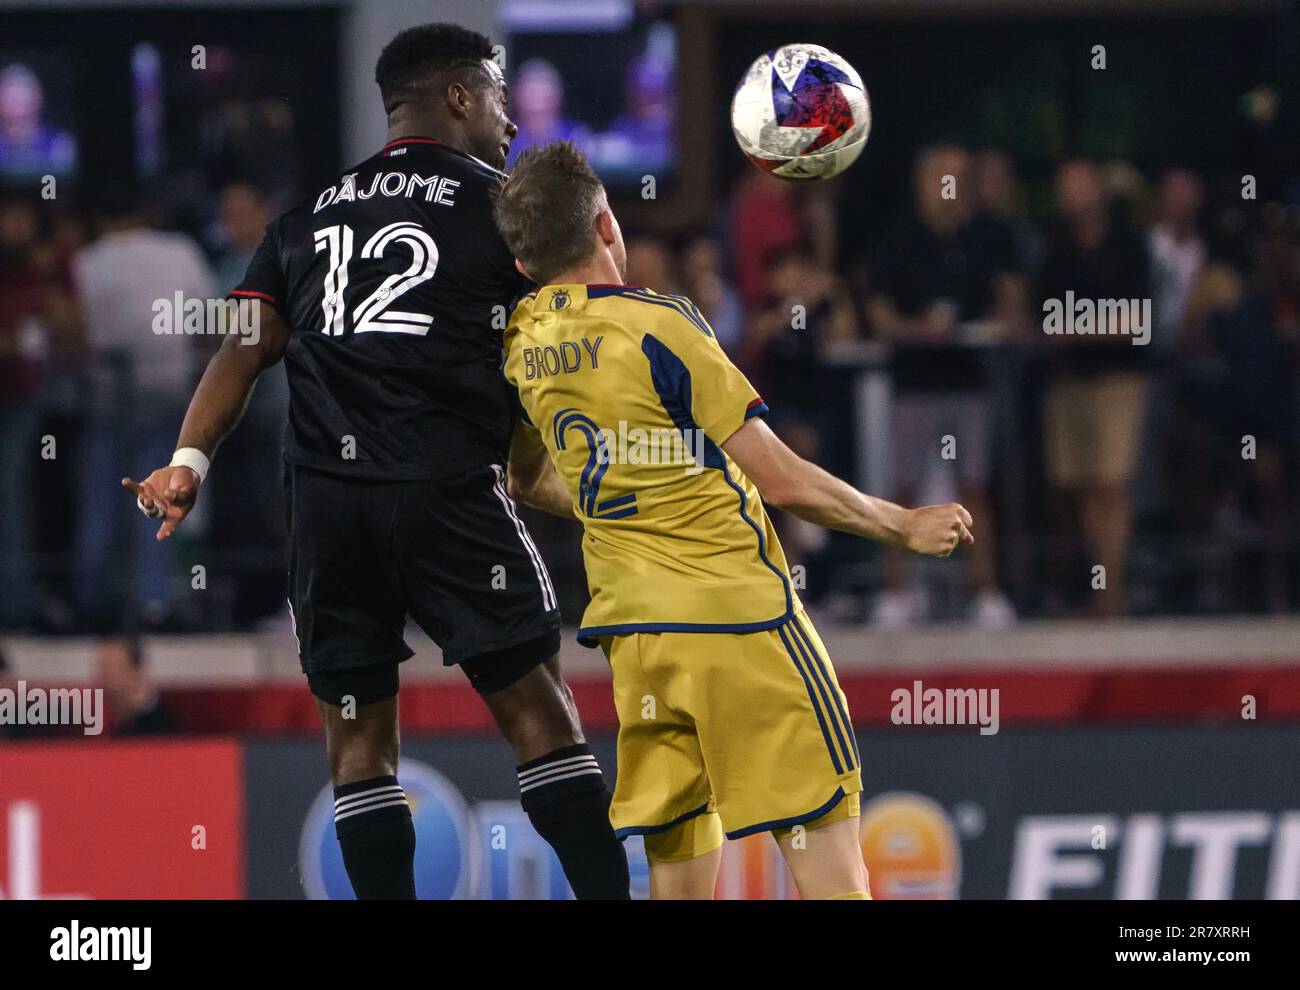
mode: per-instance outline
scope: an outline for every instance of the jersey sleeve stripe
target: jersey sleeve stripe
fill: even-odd
[[[592,285],[587,287],[588,299],[597,299],[615,296],[669,308],[685,318],[706,336],[713,338],[713,333],[703,317],[690,301],[683,297],[657,293],[645,288],[624,286],[596,286]]]
[[[276,302],[275,298],[271,295],[257,291],[236,289],[229,292],[228,295],[232,296],[261,298],[274,306]]]
[[[694,421],[691,404],[691,380],[690,371],[678,356],[651,334],[646,334],[642,341],[642,349],[649,362],[652,383],[669,417],[686,438],[698,433],[704,433]],[[747,493],[731,476],[727,466],[727,458],[720,448],[705,434],[704,451],[705,467],[719,469],[725,481],[739,497],[739,512],[742,519],[753,531],[757,539],[757,550],[760,560],[781,582],[786,603],[786,615],[793,613],[793,597],[787,576],[768,558],[764,533],[747,512]]]
[[[706,336],[713,338],[712,331],[694,306],[682,297],[654,294],[649,289],[629,294],[629,298],[664,306],[674,310],[684,317]]]

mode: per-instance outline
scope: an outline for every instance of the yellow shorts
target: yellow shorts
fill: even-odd
[[[773,630],[750,633],[641,633],[600,639],[611,665],[619,721],[617,782],[609,816],[618,835],[663,836],[646,844],[655,859],[686,859],[717,847],[724,830],[727,837],[825,824],[854,813],[861,788],[859,758],[846,703],[820,638],[803,611]]]

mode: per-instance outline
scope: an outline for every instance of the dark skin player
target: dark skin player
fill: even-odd
[[[427,135],[502,170],[517,127],[506,114],[508,89],[499,65],[485,58],[475,67],[442,74],[431,87],[411,87],[388,105],[388,140]],[[218,445],[239,422],[259,374],[282,358],[291,330],[270,305],[257,301],[260,334],[255,343],[237,334],[228,335],[208,365],[187,411],[176,447],[196,447],[211,459]],[[557,654],[505,689],[482,697],[520,764],[584,740],[572,694],[561,676]],[[316,699],[324,728],[332,780],[335,787],[397,773],[399,750],[397,697],[356,708],[354,718],[343,718],[343,708]],[[188,467],[161,467],[139,483],[125,477],[121,484],[135,494],[146,511],[163,512],[157,539],[168,539],[194,506],[200,486],[197,474]],[[554,511],[571,516],[571,505],[565,493],[562,501],[548,500]],[[521,474],[513,450],[510,465],[512,478]]]

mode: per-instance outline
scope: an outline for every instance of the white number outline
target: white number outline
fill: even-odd
[[[433,315],[407,312],[387,312],[400,296],[433,277],[439,261],[439,251],[432,237],[419,225],[410,221],[399,221],[383,227],[368,239],[361,252],[362,260],[378,260],[394,242],[405,246],[412,252],[412,264],[403,272],[389,275],[378,288],[353,308],[353,333],[374,332],[402,333],[419,336],[426,335],[433,321]],[[348,225],[337,225],[314,232],[317,252],[329,248],[331,265],[325,277],[323,306],[325,322],[322,332],[338,336],[344,332],[346,312],[343,293],[348,284],[348,268],[353,254],[354,230]]]

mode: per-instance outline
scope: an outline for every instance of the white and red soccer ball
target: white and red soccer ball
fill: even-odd
[[[789,180],[824,179],[842,172],[859,157],[869,134],[871,121],[869,99],[858,72],[846,61],[829,49],[813,44],[789,44],[762,55],[752,65],[735,91],[731,111],[732,130],[743,153],[759,168]]]

